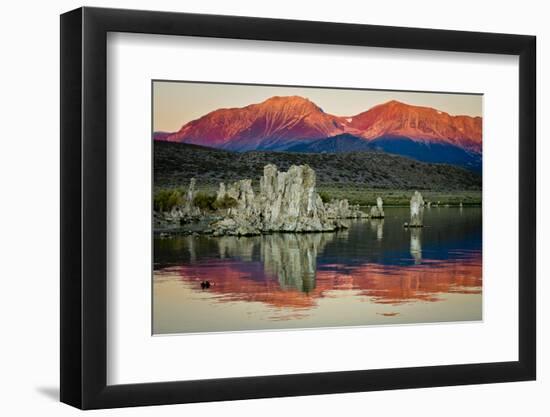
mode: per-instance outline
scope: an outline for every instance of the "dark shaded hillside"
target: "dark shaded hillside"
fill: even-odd
[[[392,189],[451,190],[481,190],[481,177],[469,171],[449,165],[424,163],[403,157],[377,152],[331,153],[294,153],[263,151],[255,151],[239,153],[186,144],[154,141],[154,179],[156,187],[175,186],[186,186],[191,177],[195,177],[200,184],[216,184],[220,182],[229,182],[249,177],[256,182],[261,175],[265,164],[273,163],[280,169],[286,170],[290,165],[308,164],[316,171],[318,184],[364,185],[371,188]]]
[[[344,134],[316,140],[300,141],[293,145],[278,149],[271,148],[278,151],[310,153],[344,153],[364,151],[379,151],[414,159],[423,162],[452,164],[480,174],[482,167],[482,159],[481,154],[446,143],[439,143],[415,141],[405,137],[384,137],[368,141],[349,134]]]
[[[460,147],[451,145],[446,143],[433,143],[429,142],[423,143],[404,137],[383,137],[371,141],[370,144],[374,149],[378,149],[384,152],[395,154],[425,162],[434,163],[443,163],[455,165],[472,171],[480,174],[482,169],[482,157],[480,153],[469,151]]]
[[[342,134],[336,136],[310,141],[297,143],[282,150],[286,152],[322,153],[344,153],[364,151],[371,151],[375,150],[375,147],[365,140],[349,134]]]

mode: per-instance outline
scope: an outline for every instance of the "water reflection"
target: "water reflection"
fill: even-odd
[[[334,233],[326,234],[315,233],[302,235],[298,234],[280,234],[268,235],[260,240],[260,248],[261,258],[264,268],[264,274],[277,277],[281,290],[296,289],[305,293],[308,293],[315,289],[317,266],[317,255],[324,247],[327,241],[334,238]]]
[[[298,327],[310,327],[384,323],[419,322],[481,319],[482,262],[481,249],[481,209],[465,208],[432,210],[426,214],[424,229],[405,229],[401,226],[408,215],[408,210],[388,209],[385,220],[360,220],[351,222],[349,229],[337,233],[276,234],[253,237],[222,237],[192,236],[155,241],[154,304],[154,333],[164,333]],[[208,280],[213,284],[208,291],[200,289],[201,280]],[[197,322],[199,311],[206,314]]]
[[[410,253],[414,260],[416,264],[420,264],[422,260],[422,249],[421,238],[422,228],[409,228],[408,230],[410,234]]]
[[[371,229],[376,233],[376,237],[380,242],[383,238],[383,233],[384,219],[370,219],[370,221]]]

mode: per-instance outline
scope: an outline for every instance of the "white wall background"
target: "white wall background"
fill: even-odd
[[[0,347],[0,410],[3,415],[76,415],[78,411],[57,402],[58,391],[59,219],[59,14],[82,5],[78,1],[62,0],[53,3],[32,1],[4,2],[0,19],[1,64],[0,117],[2,129],[2,143],[0,154],[0,188],[2,195],[0,207],[1,270],[0,313],[2,340]],[[343,413],[350,415],[463,416],[467,414],[510,416],[517,415],[542,416],[550,414],[550,407],[544,395],[550,390],[549,330],[550,308],[544,301],[550,294],[550,285],[546,280],[550,270],[542,261],[550,249],[550,221],[540,214],[550,201],[550,193],[543,188],[550,175],[550,165],[543,166],[543,161],[550,156],[550,147],[542,140],[550,131],[542,117],[550,96],[550,85],[543,73],[548,73],[550,32],[544,3],[536,0],[487,2],[464,0],[457,2],[397,0],[371,3],[346,0],[334,2],[283,0],[264,2],[249,0],[204,0],[193,2],[159,0],[89,1],[85,5],[317,20],[530,34],[538,35],[538,76],[539,246],[539,305],[538,309],[539,351],[538,381],[534,382],[292,398],[100,411],[93,415],[121,415],[156,416],[188,414],[201,416],[228,415],[296,415],[304,413],[330,416]]]

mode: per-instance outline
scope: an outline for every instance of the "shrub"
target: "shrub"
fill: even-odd
[[[329,202],[331,199],[329,195],[326,191],[321,191],[318,193],[321,198],[322,202],[325,203]]]
[[[235,199],[231,197],[226,194],[223,199],[214,201],[212,205],[214,209],[226,209],[234,207],[236,207],[238,203]]]
[[[198,192],[194,198],[193,203],[194,205],[202,210],[214,210],[214,204],[216,200],[216,196],[214,195],[210,195],[206,193],[202,192]]]
[[[178,189],[161,189],[155,193],[153,201],[154,209],[156,211],[169,211],[175,206],[182,204],[183,200],[182,192]]]

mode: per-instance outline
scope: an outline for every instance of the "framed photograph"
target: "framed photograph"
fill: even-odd
[[[534,380],[536,376],[535,37],[530,36],[240,17],[93,8],[81,8],[61,15],[61,401],[85,409]]]

